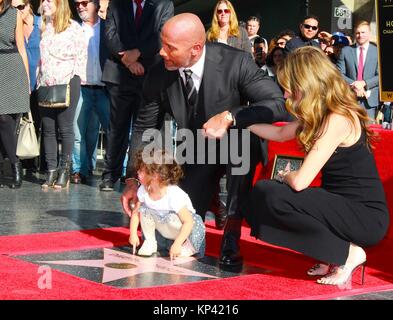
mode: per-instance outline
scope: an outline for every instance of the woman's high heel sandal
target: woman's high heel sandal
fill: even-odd
[[[70,178],[71,160],[62,160],[58,172],[58,177],[54,185],[54,188],[57,189],[63,189],[68,187],[69,186]]]
[[[322,263],[318,263],[314,265],[307,271],[307,274],[310,276],[322,276],[327,275],[330,271],[330,266],[331,265]]]
[[[368,261],[365,261],[359,264],[358,264],[352,268],[350,266],[344,265],[336,268],[336,270],[327,276],[317,280],[317,283],[322,284],[332,285],[336,285],[344,289],[351,289],[352,277],[355,271],[359,268],[361,269],[361,285],[365,284],[364,283],[366,263]]]
[[[53,187],[54,183],[56,182],[57,176],[57,171],[56,169],[54,170],[48,170],[46,175],[46,179],[44,183],[40,186],[45,189],[46,188]]]

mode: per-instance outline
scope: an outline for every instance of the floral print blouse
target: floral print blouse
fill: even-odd
[[[87,48],[87,44],[81,26],[76,22],[71,19],[71,25],[64,31],[56,34],[53,25],[50,23],[47,24],[41,38],[40,48],[41,56],[38,78],[38,86],[49,86],[69,83],[70,79],[77,75],[81,78],[82,82],[86,80]]]

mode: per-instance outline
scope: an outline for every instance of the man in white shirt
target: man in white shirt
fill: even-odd
[[[101,80],[102,74],[102,69],[107,55],[104,40],[104,21],[98,16],[99,0],[86,1],[74,0],[75,7],[82,21],[82,27],[88,46],[88,55],[86,75],[86,82],[82,82],[81,87],[81,95],[74,119],[74,128],[75,138],[73,154],[73,172],[71,178],[71,182],[76,184],[80,183],[93,172],[96,165],[96,155],[100,124],[106,133],[109,123],[109,100],[105,85]]]

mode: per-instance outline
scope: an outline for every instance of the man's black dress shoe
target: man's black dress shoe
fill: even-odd
[[[114,183],[109,179],[103,179],[99,186],[100,191],[113,191],[114,189]]]
[[[222,243],[219,262],[220,268],[227,269],[236,268],[234,269],[241,268],[243,263],[243,258],[240,254],[239,239],[240,241],[240,234],[233,232],[224,232]]]

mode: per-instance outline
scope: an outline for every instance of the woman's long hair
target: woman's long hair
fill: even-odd
[[[55,0],[56,6],[56,11],[53,18],[53,26],[55,30],[55,33],[60,33],[67,29],[71,24],[71,20],[72,14],[71,10],[69,6],[68,0]],[[42,31],[44,31],[47,23],[50,22],[42,15],[42,11],[41,13],[42,18],[43,16],[42,23]],[[42,0],[40,2],[40,8],[42,8]]]
[[[0,15],[4,13],[4,12],[8,10],[11,5],[12,1],[10,0],[0,0]]]
[[[29,14],[33,16],[34,14],[30,0],[22,0],[23,4],[27,6],[28,6]]]
[[[371,140],[372,134],[366,125],[369,119],[366,112],[358,103],[355,95],[346,82],[336,66],[332,64],[327,56],[319,48],[308,46],[297,49],[288,55],[277,71],[277,80],[284,89],[291,94],[286,103],[287,110],[292,114],[301,122],[297,132],[297,139],[306,152],[310,151],[316,140],[322,135],[327,123],[328,115],[334,113],[339,114],[349,119],[355,126],[355,118],[351,111],[359,118],[362,129],[366,131],[366,140],[369,147],[371,147]]]
[[[218,39],[220,34],[220,28],[217,17],[217,10],[219,6],[221,3],[225,3],[231,12],[229,21],[229,25],[228,36],[232,36],[239,37],[240,35],[239,25],[236,13],[233,6],[230,1],[226,0],[219,0],[214,8],[214,12],[212,20],[211,27],[208,31],[207,34],[207,40],[210,41],[214,41]]]

